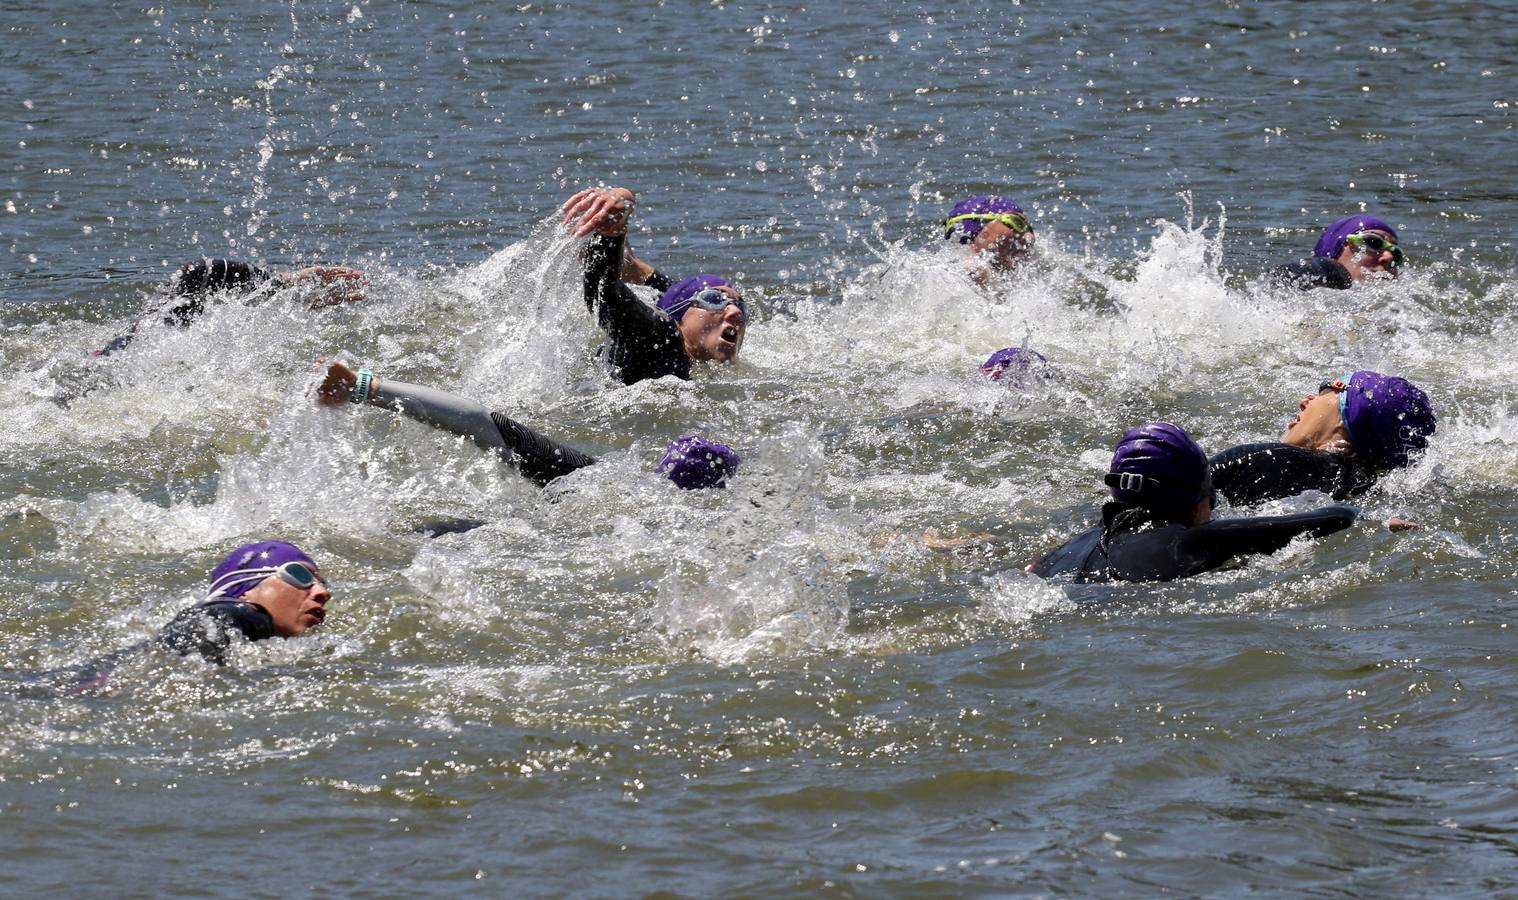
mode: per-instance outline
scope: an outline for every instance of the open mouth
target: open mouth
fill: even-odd
[[[728,324],[721,331],[720,336],[723,341],[732,344],[736,344],[739,336],[739,330],[736,325]]]

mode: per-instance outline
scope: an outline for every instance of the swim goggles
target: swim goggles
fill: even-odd
[[[251,582],[260,582],[273,575],[287,584],[300,590],[308,590],[319,582],[325,583],[317,572],[305,564],[298,561],[289,561],[278,566],[233,570],[213,584],[211,592],[204,599],[209,600],[225,594],[228,589],[236,585]]]
[[[729,305],[736,305],[745,323],[749,318],[749,311],[745,301],[741,298],[713,288],[707,288],[698,292],[690,298],[689,303],[709,311],[719,312]]]
[[[1030,223],[1023,215],[1013,212],[1002,213],[971,213],[951,217],[943,221],[943,226],[946,230],[946,237],[952,237],[956,225],[967,221],[998,222],[1007,226],[1019,235],[1027,233],[1032,230]]]
[[[1330,390],[1338,394],[1338,404],[1341,421],[1347,432],[1350,432],[1350,440],[1353,444],[1354,438],[1350,425],[1347,404],[1353,373],[1346,373],[1342,378],[1329,382],[1322,382],[1319,387],[1319,395]]]
[[[1404,254],[1396,242],[1388,239],[1379,234],[1367,232],[1362,232],[1349,235],[1345,238],[1346,242],[1358,248],[1377,255],[1387,252],[1391,252],[1394,263],[1398,264],[1402,262]]]

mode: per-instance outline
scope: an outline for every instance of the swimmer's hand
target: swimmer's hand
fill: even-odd
[[[1393,532],[1400,532],[1420,529],[1421,525],[1414,521],[1400,517],[1393,517],[1386,522],[1388,529]]]
[[[366,296],[361,286],[369,283],[364,272],[350,267],[330,265],[319,265],[306,267],[281,276],[288,282],[318,284],[326,288],[311,304],[313,308],[350,302],[365,301]]]
[[[626,234],[627,225],[635,209],[635,196],[630,190],[623,188],[590,188],[578,192],[561,206],[566,224],[579,220],[572,228],[572,235],[577,238],[596,233],[608,236],[621,236]]]
[[[317,404],[325,406],[335,406],[349,402],[357,385],[358,376],[356,371],[342,362],[333,362],[328,367],[325,375],[315,389]],[[318,360],[317,365],[318,371],[323,361]]]

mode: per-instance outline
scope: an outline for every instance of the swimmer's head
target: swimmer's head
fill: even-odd
[[[1211,499],[1212,489],[1208,459],[1200,446],[1179,426],[1166,422],[1152,422],[1131,429],[1122,436],[1115,449],[1109,471],[1104,479],[1114,500],[1145,508],[1165,519],[1189,525],[1196,523],[1200,504]]]
[[[1436,418],[1427,394],[1404,378],[1362,370],[1341,379],[1345,389],[1339,392],[1340,411],[1355,455],[1375,467],[1384,469],[1404,467],[1410,464],[1411,456],[1426,449],[1428,438],[1436,431]]]
[[[679,326],[687,356],[694,361],[730,362],[735,359],[742,345],[749,317],[749,309],[740,292],[725,279],[717,275],[704,274],[686,278],[672,285],[658,301],[658,307],[669,315]]]
[[[1384,272],[1396,275],[1403,257],[1395,229],[1383,220],[1367,215],[1345,217],[1323,231],[1314,250],[1315,256],[1331,259],[1346,267],[1353,279],[1360,280],[1373,273]]]
[[[1035,241],[1034,231],[1023,210],[1014,202],[1003,197],[982,195],[963,200],[956,204],[943,222],[946,240],[956,240],[987,261],[994,268],[1006,270],[1014,267]]]
[[[1047,359],[1039,352],[1024,348],[1010,347],[995,352],[980,367],[980,372],[987,377],[1015,387],[1025,387],[1030,376],[1047,374]]]
[[[665,455],[659,464],[658,471],[679,487],[688,490],[726,486],[728,480],[735,475],[740,463],[739,454],[729,446],[694,435],[689,435],[670,442]]]
[[[274,634],[285,637],[298,636],[325,620],[325,604],[332,595],[312,558],[295,545],[282,541],[266,541],[241,546],[230,553],[211,573],[207,600],[236,599],[255,604],[269,613]]]

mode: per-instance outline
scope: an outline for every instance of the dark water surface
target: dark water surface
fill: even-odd
[[[1399,2],[1155,4],[254,4],[13,6],[0,13],[0,361],[0,829],[5,894],[635,895],[1286,894],[1480,896],[1518,892],[1518,697],[1513,632],[1518,421],[1512,407],[1518,23],[1502,4]],[[1176,585],[1067,587],[1024,576],[1025,562],[1090,521],[1113,440],[1152,417],[1180,421],[1210,450],[1278,435],[1305,390],[1356,367],[1403,374],[1428,389],[1441,418],[1429,453],[1360,500],[1366,518],[1350,531]],[[558,202],[594,182],[639,190],[634,244],[665,272],[733,274],[759,308],[739,365],[677,383],[612,384],[591,359],[598,337],[580,299],[577,246],[549,223]],[[243,646],[227,670],[151,653],[128,654],[103,689],[75,695],[57,669],[131,646],[196,597],[208,569],[235,544],[276,535],[298,541],[322,561],[338,595],[319,634]],[[467,445],[375,410],[317,410],[305,396],[313,359],[334,355],[483,401],[603,458],[545,494]],[[295,293],[219,305],[188,330],[148,323],[126,353],[86,356],[135,321],[171,268],[200,253],[248,257],[278,268],[330,260],[371,272],[367,303],[312,312]],[[1412,262],[1402,279],[1343,292],[1286,293],[1257,279],[1266,266],[1307,254],[1324,224],[1363,208],[1396,224]],[[956,198],[994,190],[1020,199],[1039,231],[1039,260],[990,290],[973,286],[935,228]],[[742,448],[745,470],[727,493],[682,493],[649,473],[668,438],[697,430]],[[1028,342],[1057,365],[1059,380],[1021,393],[982,381],[974,369],[993,349]],[[1004,548],[934,555],[907,537],[925,530],[1004,535]],[[484,529],[426,540],[412,526],[448,515],[488,519]],[[1425,527],[1394,535],[1380,524],[1397,514]]]

